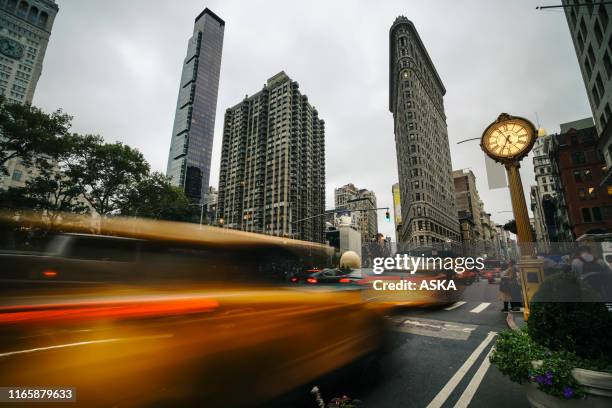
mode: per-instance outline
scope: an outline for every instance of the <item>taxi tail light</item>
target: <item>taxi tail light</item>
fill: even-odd
[[[350,279],[348,278],[342,278],[338,281],[341,283],[350,283]]]
[[[315,278],[307,278],[306,282],[307,281],[309,283],[313,284],[317,283],[317,279]]]

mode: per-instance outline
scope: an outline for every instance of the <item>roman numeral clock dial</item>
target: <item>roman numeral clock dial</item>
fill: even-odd
[[[481,139],[481,146],[487,155],[499,162],[506,163],[518,162],[529,153],[535,141],[535,128],[531,122],[524,118],[511,116],[503,113],[499,116],[497,120],[487,127]]]

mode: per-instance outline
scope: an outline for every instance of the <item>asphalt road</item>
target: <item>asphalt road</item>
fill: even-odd
[[[392,317],[395,329],[393,336],[392,346],[383,360],[384,377],[369,389],[352,390],[350,397],[361,399],[367,408],[446,407],[530,407],[520,386],[507,379],[493,366],[488,363],[488,355],[494,345],[497,333],[507,328],[506,314],[501,311],[502,303],[497,300],[498,284],[490,284],[483,280],[467,287],[460,302],[444,307],[433,309],[408,309],[400,311]],[[342,396],[341,390],[328,390],[334,396]]]

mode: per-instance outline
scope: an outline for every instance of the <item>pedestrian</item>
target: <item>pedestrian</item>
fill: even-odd
[[[571,271],[577,275],[582,281],[586,283],[599,293],[604,301],[608,302],[612,301],[612,273],[604,261],[595,257],[592,252],[590,246],[582,246],[578,248],[577,253],[571,264]]]
[[[510,312],[509,307],[512,301],[512,282],[514,279],[514,263],[511,259],[508,263],[508,267],[502,271],[501,275],[501,279],[499,289],[499,298],[503,303],[503,307],[502,312]]]

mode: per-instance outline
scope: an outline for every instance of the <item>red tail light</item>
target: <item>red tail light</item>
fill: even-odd
[[[341,283],[350,283],[350,279],[348,278],[342,278],[338,281]]]
[[[310,278],[312,277],[308,278],[305,280],[309,283],[313,284],[317,283],[317,279],[315,278]]]
[[[52,270],[48,270],[43,272],[43,276],[49,278],[55,277],[57,276],[57,272]]]
[[[299,278],[293,277],[289,280],[292,282],[296,282],[299,280],[297,279]]]

